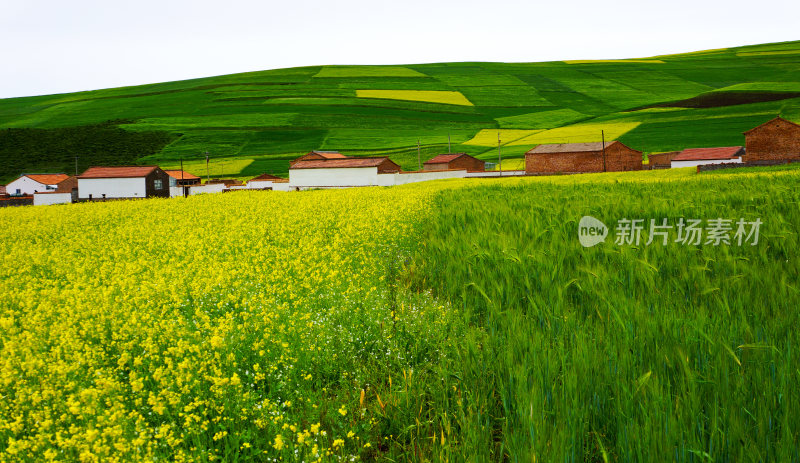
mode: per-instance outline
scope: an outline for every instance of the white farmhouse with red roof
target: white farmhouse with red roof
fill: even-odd
[[[82,174],[77,177],[78,181],[79,199],[99,199],[165,197],[170,197],[169,182],[170,176],[157,166],[125,166],[107,167],[95,166],[88,169]]]
[[[6,190],[9,195],[19,196],[20,195],[31,195],[38,192],[56,191],[58,183],[70,178],[67,174],[60,173],[58,174],[26,174],[11,182],[6,186]]]
[[[671,159],[671,168],[686,167],[692,167],[700,165],[730,163],[742,163],[742,157],[745,153],[744,147],[740,146],[732,147],[702,148],[691,148],[683,150],[676,156]]]

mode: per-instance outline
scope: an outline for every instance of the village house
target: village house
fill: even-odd
[[[336,151],[320,151],[316,150],[308,153],[296,159],[289,164],[292,165],[297,162],[304,161],[319,161],[337,159],[347,159],[348,157]]]
[[[6,187],[7,193],[13,196],[32,195],[38,192],[55,191],[59,183],[70,177],[62,172],[57,174],[24,174],[17,179],[9,183]]]
[[[288,184],[290,180],[283,178],[268,174],[263,174],[249,180],[247,183],[247,189],[266,189],[270,190],[279,189],[287,189],[285,188],[280,188]]]
[[[69,204],[78,201],[78,187],[77,178],[73,176],[68,176],[66,179],[58,183],[55,190],[43,192],[34,193],[33,198],[33,205]]]
[[[773,164],[800,161],[800,125],[778,117],[745,132],[745,146],[746,152],[742,161],[748,164]]]
[[[164,172],[170,177],[169,182],[169,187],[186,186],[201,185],[201,178],[185,171],[179,170],[165,170]]]
[[[387,157],[360,157],[358,158],[341,158],[317,160],[296,160],[289,167],[289,177],[291,186],[296,188],[313,187],[336,187],[369,186],[379,185],[378,174],[400,173],[400,166],[392,161]]]
[[[169,175],[157,166],[127,166],[109,167],[95,166],[88,169],[78,177],[78,184],[79,198],[92,200],[118,198],[170,197],[169,182]]]
[[[671,151],[673,152],[658,153],[648,154],[648,160],[647,169],[652,170],[667,169],[671,168],[671,163],[672,159],[678,155],[681,151]]]
[[[531,174],[585,173],[611,171],[633,171],[642,169],[642,152],[630,148],[618,141],[611,141],[604,144],[600,142],[588,143],[546,144],[540,145],[526,153],[525,157],[526,173]]]
[[[745,153],[744,147],[738,146],[732,147],[702,148],[690,148],[682,151],[671,160],[671,168],[688,167],[692,167],[700,165],[715,164],[742,163],[742,157]]]
[[[427,161],[423,165],[423,171],[464,170],[470,172],[481,172],[485,171],[485,162],[475,158],[465,153],[453,153],[449,154],[441,154]]]

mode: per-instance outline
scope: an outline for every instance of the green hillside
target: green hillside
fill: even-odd
[[[600,132],[648,153],[693,147],[743,144],[742,132],[777,115],[800,120],[800,41],[627,60],[546,62],[542,63],[446,63],[397,66],[318,66],[246,73],[149,85],[66,94],[0,100],[0,182],[26,171],[73,171],[76,154],[81,169],[95,163],[153,163],[172,168],[183,159],[188,170],[205,175],[205,151],[211,156],[210,175],[246,176],[265,172],[286,173],[288,159],[312,149],[338,150],[351,155],[389,154],[406,169],[417,168],[417,139],[421,144],[424,158],[447,150],[448,135],[454,151],[465,151],[488,160],[496,160],[498,132],[505,156],[516,158],[538,143],[600,141]]]

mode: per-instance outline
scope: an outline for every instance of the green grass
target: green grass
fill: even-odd
[[[800,64],[796,61],[800,41],[796,41],[638,59],[529,63],[493,63],[477,62],[422,64],[399,66],[318,66],[245,73],[165,83],[75,93],[0,100],[0,131],[10,128],[54,129],[89,126],[120,119],[127,120],[124,129],[139,132],[166,131],[176,140],[154,153],[140,153],[137,162],[168,162],[209,152],[215,157],[282,158],[313,149],[332,148],[367,154],[410,148],[418,140],[434,148],[450,135],[456,142],[452,151],[478,152],[474,146],[460,145],[479,134],[503,129],[526,130],[563,129],[586,124],[606,125],[609,131],[618,124],[639,123],[638,127],[621,136],[631,147],[648,152],[718,145],[743,145],[742,131],[777,115],[800,121],[800,98],[792,97],[800,88]],[[28,157],[17,162],[0,164],[0,180],[5,181],[24,171],[48,167]],[[678,104],[703,107],[641,109],[658,105]],[[32,153],[35,146],[23,146],[18,149]],[[513,150],[515,157],[526,150]],[[109,152],[107,158],[121,157]],[[541,141],[535,137],[525,143]]]
[[[445,460],[467,455],[476,461],[797,461],[797,443],[800,436],[797,348],[800,342],[800,291],[797,286],[800,207],[797,170],[727,175],[723,173],[694,176],[686,168],[673,171],[479,182],[468,189],[450,188],[438,195],[436,220],[428,224],[423,246],[407,269],[408,287],[429,290],[459,308],[471,326],[445,364],[418,383],[410,395],[425,397],[416,430],[417,459]],[[763,220],[757,246],[663,245],[616,246],[613,228],[620,218],[634,218],[676,221],[681,218]],[[590,249],[579,246],[577,224],[583,215],[592,215],[612,227],[608,241]],[[444,446],[430,442],[443,429],[448,437]]]

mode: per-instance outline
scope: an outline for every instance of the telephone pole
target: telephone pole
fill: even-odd
[[[498,164],[499,174],[502,178],[502,164],[501,145],[501,140],[500,133],[498,130]]]
[[[449,132],[448,135],[448,154],[450,154],[452,153],[451,146],[451,137]]]
[[[421,159],[421,153],[420,142],[419,137],[417,142],[418,156],[418,170],[422,170]]]
[[[209,159],[209,154],[207,150],[205,153],[207,168],[207,184],[210,179]]]
[[[76,154],[75,159],[75,175],[77,178],[78,174],[78,157]]]
[[[601,130],[602,146],[603,166],[603,171],[607,173],[606,162],[606,153],[605,149],[604,132],[605,131]]]

